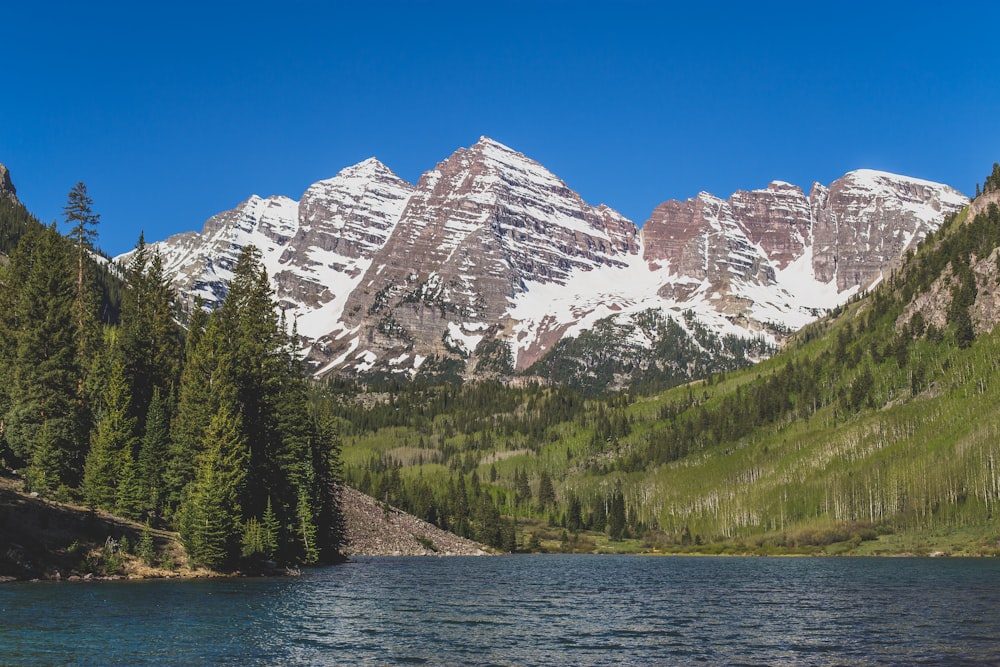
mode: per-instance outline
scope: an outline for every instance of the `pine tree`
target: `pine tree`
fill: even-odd
[[[156,558],[154,542],[152,534],[152,530],[149,521],[146,521],[140,537],[140,540],[136,548],[136,556],[140,558],[142,562],[149,566],[154,565]]]
[[[137,520],[142,517],[145,504],[145,495],[139,477],[136,464],[129,448],[125,446],[120,453],[120,462],[118,466],[118,481],[115,496],[115,513],[128,519]]]
[[[296,512],[298,535],[302,549],[302,555],[301,559],[303,564],[313,564],[317,562],[319,557],[319,545],[317,541],[317,530],[313,515],[310,498],[306,488],[300,487]]]
[[[598,497],[594,497],[590,517],[590,529],[595,531],[602,532],[605,530],[607,523],[607,511],[606,498]]]
[[[174,391],[178,382],[181,356],[181,332],[175,321],[176,301],[174,291],[163,274],[162,260],[158,252],[150,253],[141,235],[126,272],[127,287],[124,293],[121,309],[121,344],[127,364],[126,372],[133,400],[132,415],[137,418],[137,428],[140,434],[145,431],[145,420],[154,391],[159,390],[166,398]]]
[[[72,487],[78,484],[84,450],[86,419],[78,398],[79,369],[76,353],[76,326],[73,308],[73,290],[66,243],[54,228],[28,228],[3,273],[5,286],[0,314],[0,342],[3,346],[4,367],[3,437],[12,455],[27,467],[26,476],[32,489],[45,492],[62,485]]]
[[[132,479],[126,492],[133,496],[138,482],[135,478],[134,459],[132,453],[135,446],[135,419],[129,416],[130,397],[124,375],[124,362],[117,354],[111,363],[111,372],[105,394],[103,414],[99,417],[90,450],[87,455],[84,468],[84,494],[90,505],[111,511],[116,508],[116,496],[123,464],[126,460],[130,462]],[[134,499],[130,498],[126,501],[131,512]]]
[[[280,528],[276,515],[274,514],[271,501],[269,496],[262,522],[262,529],[263,555],[268,558],[273,558],[277,552]]]
[[[570,494],[569,503],[566,520],[566,526],[570,531],[575,533],[582,528],[582,507],[579,498],[574,494]]]
[[[256,517],[250,517],[244,524],[241,542],[241,557],[245,559],[250,559],[259,557],[263,555],[265,549],[263,527]]]
[[[291,518],[298,500],[298,489],[309,465],[308,452],[303,431],[299,429],[301,420],[295,418],[285,440],[279,426],[281,394],[286,389],[295,393],[296,387],[289,388],[284,381],[288,376],[285,333],[280,330],[270,284],[262,264],[260,251],[251,244],[243,249],[234,268],[227,295],[218,312],[219,329],[225,339],[229,356],[229,372],[243,421],[243,429],[250,454],[249,468],[250,488],[256,490],[249,509],[256,515],[263,509],[264,500],[272,491],[276,492],[276,510],[280,516]]]
[[[614,541],[621,541],[626,535],[626,516],[624,499],[621,489],[616,489],[611,499],[610,506],[610,510],[608,514],[608,526],[610,539]]]
[[[181,537],[193,563],[211,568],[220,568],[233,564],[240,553],[243,522],[242,515],[242,502],[245,492],[247,452],[241,433],[239,416],[224,403],[215,414],[204,436],[203,448],[195,479],[190,485],[181,511]]]
[[[171,426],[170,451],[165,480],[166,499],[168,508],[177,509],[183,489],[195,478],[196,463],[201,455],[206,430],[222,404],[236,405],[235,389],[230,368],[233,351],[229,348],[219,325],[217,314],[213,314],[201,331],[202,317],[193,315],[189,333],[185,365],[181,378],[177,414]]]
[[[343,515],[341,490],[343,482],[343,474],[341,456],[341,440],[335,423],[331,418],[321,423],[318,427],[317,437],[313,439],[313,467],[315,471],[315,492],[318,506],[316,517],[318,531],[319,559],[324,562],[333,562],[341,558],[341,550],[345,536],[345,528]],[[267,507],[270,508],[270,498]]]
[[[158,386],[154,391],[146,418],[146,428],[141,443],[138,459],[139,478],[142,486],[145,506],[157,513],[163,508],[164,495],[163,490],[164,481],[166,477],[168,456],[170,448],[169,413],[166,402]]]
[[[75,301],[77,344],[77,356],[81,363],[92,354],[97,328],[97,299],[94,281],[87,274],[90,266],[89,253],[93,251],[93,244],[96,240],[100,215],[93,212],[93,202],[84,183],[78,182],[69,192],[66,204],[63,208],[65,222],[69,227],[69,236],[75,247],[77,271]],[[82,391],[83,381],[81,376],[78,388]]]
[[[538,497],[538,502],[541,508],[545,508],[555,503],[555,493],[553,484],[549,473],[544,469],[540,475]]]

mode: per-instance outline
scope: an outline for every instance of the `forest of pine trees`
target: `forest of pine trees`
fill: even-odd
[[[141,236],[129,266],[106,269],[92,248],[99,219],[83,183],[73,187],[64,210],[69,236],[36,221],[16,202],[0,202],[0,224],[10,256],[0,264],[0,429],[0,463],[21,472],[28,490],[63,501],[79,501],[128,518],[177,529],[193,565],[225,570],[264,560],[293,565],[338,560],[343,531],[339,503],[340,459],[338,431],[330,419],[320,419],[309,408],[307,380],[283,318],[279,317],[259,251],[247,246],[234,267],[228,296],[214,313],[195,307],[182,328],[182,315],[158,254],[149,250]]]

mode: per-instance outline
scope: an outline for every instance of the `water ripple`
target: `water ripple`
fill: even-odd
[[[0,587],[0,664],[37,665],[293,665],[386,664],[471,665],[815,665],[1000,664],[1000,560],[680,558],[516,556],[492,558],[369,558],[339,567],[312,570],[295,579],[268,579],[11,585]]]

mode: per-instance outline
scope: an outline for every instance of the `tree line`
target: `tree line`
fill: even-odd
[[[212,313],[198,305],[184,314],[163,270],[162,259],[140,239],[127,267],[109,266],[93,249],[99,217],[82,182],[72,189],[63,212],[69,235],[18,214],[10,218],[19,237],[0,275],[0,460],[22,473],[28,490],[62,500],[79,501],[129,518],[178,529],[193,565],[227,569],[262,560],[306,564],[338,559],[343,530],[337,490],[341,474],[338,434],[332,419],[321,419],[310,407],[308,383],[287,324],[279,314],[258,249],[246,247],[235,265],[227,297]]]

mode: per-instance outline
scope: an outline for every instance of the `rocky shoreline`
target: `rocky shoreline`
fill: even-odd
[[[138,544],[145,526],[99,510],[45,499],[24,492],[21,480],[9,474],[0,474],[0,583],[16,581],[108,581],[126,579],[172,578],[198,578],[228,576],[295,576],[299,571],[267,563],[251,571],[226,573],[190,568],[176,532],[151,530],[156,555],[155,564],[147,564],[125,547],[125,542],[134,548]],[[386,507],[356,490],[344,486],[342,490],[346,541],[342,554],[348,558],[354,556],[489,555],[490,548],[447,532],[392,507]]]

